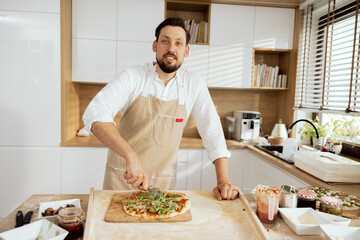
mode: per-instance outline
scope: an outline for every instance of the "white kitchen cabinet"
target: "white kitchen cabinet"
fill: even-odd
[[[1,0],[0,3],[0,10],[17,11],[21,11],[51,13],[60,13],[60,1],[58,0],[30,0],[32,1],[26,0]]]
[[[255,14],[255,7],[251,6],[247,6],[226,4],[211,4],[211,21],[210,42],[211,46],[217,45],[218,46],[225,46],[232,47],[230,46],[253,47],[254,18]],[[231,58],[231,54],[229,57]]]
[[[176,189],[187,190],[200,190],[201,184],[202,157],[203,151],[202,149],[188,149],[184,148],[178,150],[177,155],[178,168],[177,171],[177,185]]]
[[[188,162],[188,167],[187,186],[187,190],[200,190],[201,186],[201,175],[202,165],[201,167],[202,162],[202,158],[203,150],[201,149],[188,149],[187,152],[188,158],[187,156]]]
[[[75,38],[101,39],[110,40],[116,40],[117,32],[117,0],[72,0],[72,37]]]
[[[293,37],[293,33],[295,14],[295,9],[284,8],[262,7],[255,7],[255,19],[254,42],[254,47],[257,48],[285,49],[292,49]]]
[[[252,57],[252,48],[248,48],[238,44],[239,45],[225,46],[210,46],[209,55],[209,71],[208,84],[207,84],[209,88],[251,88]]]
[[[117,35],[117,40],[134,41],[149,41],[152,43],[155,39],[155,30],[158,25],[164,20],[164,8],[165,4],[163,0],[134,0],[130,1],[126,0],[118,0],[118,20],[117,24],[118,28]],[[142,58],[141,51],[136,52],[138,53],[134,53],[138,58]]]
[[[1,78],[2,86],[0,90],[1,115],[0,122],[0,145],[7,146],[58,146],[60,142],[61,113],[60,98],[61,89],[60,84],[60,13],[25,12],[28,1],[19,1],[25,3],[24,12],[10,11],[11,10],[0,11],[0,54]],[[47,11],[47,7],[56,9],[54,1],[50,1],[43,8],[35,4],[33,9]],[[22,6],[19,2],[12,4],[8,1],[1,1],[0,6],[4,8],[8,6]]]
[[[73,39],[72,56],[72,80],[80,82],[97,82],[106,83],[116,78],[116,41],[103,40],[83,39]]]
[[[187,178],[188,168],[187,153],[187,149],[179,149],[177,152],[176,159],[177,157],[177,180],[176,189],[181,190],[186,190],[187,188]]]
[[[61,166],[62,171],[61,172],[61,190],[62,194],[88,194],[92,186],[95,189],[102,189],[105,170],[107,159],[107,148],[92,148],[86,147],[82,148],[78,147],[64,147],[60,149],[62,154],[61,157],[62,161]]]
[[[231,156],[228,161],[229,176],[232,184],[235,185],[241,189],[243,184],[244,160],[245,159],[247,150],[241,149],[235,149],[230,150]],[[215,167],[213,163],[209,160],[205,149],[203,151],[202,165],[201,180],[201,190],[211,190],[217,185],[217,181]]]
[[[283,185],[291,185],[298,188],[303,187],[310,186],[307,183],[286,172],[275,166],[269,163],[257,156],[249,150],[246,156],[244,168],[244,180],[243,187],[244,193],[249,193],[253,189],[259,184],[266,185],[271,185],[279,188]]]
[[[189,45],[190,50],[189,52],[189,56],[185,58],[182,67],[187,70],[194,72],[201,75],[205,82],[207,82],[208,77],[209,57],[209,46],[205,45],[193,45]]]
[[[12,211],[33,194],[61,194],[61,153],[60,148],[56,147],[0,147],[0,190],[1,194],[0,203],[0,218],[4,218]]]
[[[143,65],[146,63],[150,63],[156,61],[155,54],[152,49],[152,42],[139,42],[121,41],[117,41],[117,74],[118,74],[123,70],[128,67],[132,67],[138,65]]]

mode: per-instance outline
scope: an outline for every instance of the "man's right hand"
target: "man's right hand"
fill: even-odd
[[[124,178],[128,184],[131,184],[133,188],[137,188],[140,190],[147,190],[149,185],[149,177],[144,168],[138,156],[126,160],[126,168],[127,170],[125,174],[124,173]]]

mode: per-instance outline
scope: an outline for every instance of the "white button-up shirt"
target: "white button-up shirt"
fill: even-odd
[[[108,83],[94,98],[88,106],[83,116],[83,120],[85,125],[85,129],[91,132],[91,126],[93,122],[112,122],[116,125],[113,120],[116,114],[120,111],[122,116],[133,102],[143,91],[148,74],[154,74],[152,85],[148,93],[155,97],[164,101],[169,101],[178,99],[178,84],[184,87],[185,97],[185,104],[187,112],[186,122],[191,113],[208,154],[209,159],[213,161],[221,157],[230,157],[230,153],[227,149],[221,122],[209,93],[205,82],[199,75],[180,68],[178,70],[175,77],[165,86],[158,76],[155,70],[156,66],[152,64],[146,64],[146,65],[129,68],[120,73],[116,79]]]

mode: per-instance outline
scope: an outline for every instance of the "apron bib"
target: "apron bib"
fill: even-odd
[[[180,144],[187,114],[184,102],[184,91],[183,86],[177,85],[179,98],[172,101],[163,101],[149,94],[150,88],[155,75],[150,73],[150,77],[147,78],[143,92],[134,101],[121,118],[118,129],[122,136],[134,149],[138,155],[147,173],[150,177],[149,185],[155,185],[163,189],[175,189],[176,185],[176,178],[177,166],[176,153]],[[126,171],[126,163],[125,159],[115,152],[109,149],[107,163],[104,180],[103,189],[108,190],[133,190],[132,186],[126,183],[126,181],[123,177]]]

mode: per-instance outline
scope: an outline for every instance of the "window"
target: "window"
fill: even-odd
[[[359,13],[358,1],[342,0],[319,0],[305,5],[302,17],[301,34],[298,55],[298,63],[296,87],[295,102],[295,108],[301,109],[302,108],[323,111],[338,112],[349,113],[347,112],[359,113],[360,61],[360,37],[358,11]]]

